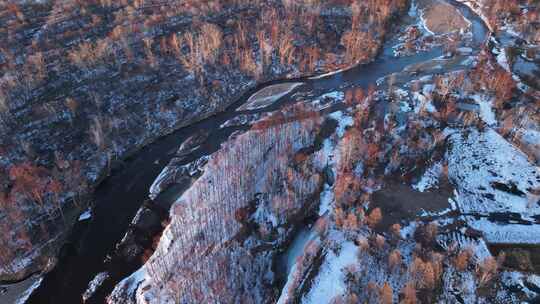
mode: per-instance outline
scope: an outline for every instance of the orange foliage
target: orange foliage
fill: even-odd
[[[11,191],[12,194],[19,193],[25,195],[29,198],[35,200],[38,204],[43,204],[43,199],[48,187],[48,180],[46,176],[47,172],[44,168],[34,166],[28,162],[10,167],[9,176],[13,183],[13,187]]]
[[[373,209],[366,219],[369,226],[372,227],[376,226],[382,219],[382,212],[380,208],[376,208],[374,209]]]
[[[494,258],[490,256],[486,258],[482,261],[476,267],[476,272],[478,280],[480,286],[483,286],[490,282],[497,273],[498,269],[498,264],[495,258]]]
[[[393,302],[393,290],[391,286],[386,282],[385,282],[380,292],[380,304],[392,304]]]
[[[418,302],[416,294],[416,290],[415,285],[413,282],[408,282],[403,288],[401,291],[402,297],[402,301],[401,299],[400,304],[415,304]]]
[[[398,249],[394,249],[390,254],[388,258],[388,263],[389,267],[391,270],[395,270],[402,265],[402,257],[400,252]]]
[[[471,249],[467,248],[459,252],[459,254],[455,257],[454,261],[454,265],[458,271],[465,271],[468,266],[473,254]]]

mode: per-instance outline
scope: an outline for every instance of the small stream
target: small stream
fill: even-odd
[[[89,283],[98,273],[106,271],[111,275],[94,296],[85,303],[103,303],[105,298],[121,279],[140,267],[140,262],[123,265],[110,265],[103,261],[114,252],[115,246],[122,238],[137,211],[148,196],[148,191],[155,178],[173,157],[182,143],[191,136],[203,132],[207,133],[207,139],[199,148],[184,157],[181,162],[187,163],[216,151],[225,140],[235,131],[248,129],[250,126],[228,127],[220,128],[223,123],[240,115],[272,112],[288,103],[295,102],[294,95],[316,96],[353,86],[365,87],[390,74],[402,71],[407,66],[443,56],[443,50],[438,48],[412,56],[397,58],[393,57],[392,47],[397,42],[394,38],[386,42],[380,55],[372,62],[339,73],[316,79],[298,79],[268,83],[250,91],[226,110],[209,118],[179,130],[158,140],[144,148],[133,157],[125,161],[122,167],[114,171],[97,189],[94,195],[93,214],[91,220],[79,222],[75,225],[68,242],[62,250],[57,267],[51,272],[45,275],[40,287],[35,290],[27,303],[44,304],[81,303],[83,294]],[[236,111],[239,107],[245,103],[252,94],[266,86],[279,83],[304,81],[304,86],[296,89],[272,105],[261,109],[246,111]],[[484,44],[488,31],[482,20],[465,6],[455,1],[451,1],[473,24],[473,47],[476,51]],[[301,251],[303,241],[310,232],[303,229],[293,252],[287,255],[287,260],[294,261],[296,252]],[[333,111],[345,105],[341,104],[324,111]]]

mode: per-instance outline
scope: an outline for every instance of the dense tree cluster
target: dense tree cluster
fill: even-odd
[[[221,301],[234,302],[243,297],[254,300],[261,295],[263,280],[258,274],[268,271],[272,261],[262,253],[252,256],[248,252],[268,241],[277,247],[282,240],[277,235],[278,228],[300,218],[307,208],[311,208],[309,199],[320,187],[322,166],[312,157],[305,159],[301,169],[294,166],[295,156],[299,150],[313,145],[315,131],[319,124],[317,117],[308,117],[302,113],[309,112],[302,108],[290,111],[287,117],[278,115],[265,119],[248,132],[237,137],[212,156],[205,168],[205,172],[175,204],[172,210],[171,223],[165,231],[159,247],[147,264],[147,268],[154,282],[163,288],[159,293],[178,297],[178,301],[200,301],[204,302]],[[241,215],[240,210],[252,210],[248,213]],[[245,237],[253,240],[244,243]]]

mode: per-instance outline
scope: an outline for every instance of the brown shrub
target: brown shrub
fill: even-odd
[[[460,251],[456,257],[454,259],[454,265],[458,271],[465,271],[468,266],[470,262],[470,260],[473,255],[472,249],[468,248],[465,249]]]
[[[388,258],[388,262],[389,268],[393,271],[399,268],[402,264],[402,257],[400,252],[398,249],[394,249],[390,254]]]
[[[375,245],[377,249],[382,250],[384,248],[386,240],[382,235],[378,234],[377,234],[375,238]]]
[[[480,286],[484,286],[492,280],[497,273],[498,271],[498,264],[496,260],[496,259],[491,256],[486,258],[477,265],[476,266],[476,272],[478,281]]]
[[[400,304],[415,304],[418,302],[416,294],[416,290],[415,285],[413,282],[409,282],[401,289],[402,298],[400,302]]]
[[[401,225],[397,223],[394,223],[390,228],[390,230],[393,236],[397,238],[401,238]]]
[[[376,226],[382,219],[382,212],[380,208],[376,208],[374,209],[373,209],[366,219],[369,226],[372,227]]]
[[[385,282],[383,286],[380,291],[380,304],[392,304],[393,302],[393,291],[392,287],[387,283],[389,282]]]
[[[415,257],[412,264],[410,266],[409,271],[411,275],[414,279],[414,281],[417,287],[422,288],[430,289],[431,290],[435,288],[438,280],[437,274],[434,265],[431,261],[425,262],[419,257]]]

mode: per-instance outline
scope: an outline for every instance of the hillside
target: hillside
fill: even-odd
[[[5,233],[0,238],[0,283],[7,303],[72,303],[521,303],[539,300],[540,190],[540,39],[539,7],[534,1],[430,0],[249,1],[235,0],[189,1],[45,1],[2,1],[0,9],[0,71],[0,225]]]

